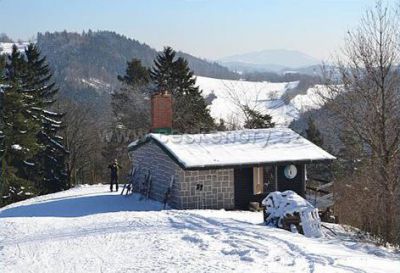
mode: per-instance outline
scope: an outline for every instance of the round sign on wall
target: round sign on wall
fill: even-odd
[[[286,178],[291,179],[295,178],[297,174],[297,169],[295,165],[287,165],[284,170],[284,176],[285,174]]]

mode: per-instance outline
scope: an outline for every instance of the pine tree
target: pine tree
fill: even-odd
[[[0,55],[0,194],[3,187],[3,177],[2,164],[4,152],[5,151],[4,144],[4,131],[3,114],[4,94],[3,88],[4,78],[5,60],[4,56]],[[0,200],[0,204],[1,206],[1,202]]]
[[[18,50],[16,46],[14,46],[5,67],[3,112],[4,140],[4,151],[2,160],[3,186],[1,190],[3,203],[8,203],[21,200],[30,195],[27,193],[35,193],[35,189],[30,180],[31,170],[32,164],[31,160],[40,148],[37,142],[37,135],[40,130],[40,124],[37,119],[32,114],[30,105],[32,101],[31,91],[26,85],[24,80],[27,76],[26,69],[26,63],[23,56]]]
[[[308,127],[306,130],[307,139],[319,146],[322,146],[323,144],[323,140],[322,136],[320,132],[316,126],[313,119],[310,117],[309,116],[308,123]]]
[[[176,88],[173,93],[175,101],[174,110],[174,128],[183,132],[197,131],[211,131],[215,126],[214,121],[211,117],[205,101],[201,94],[202,93],[196,85],[195,87],[196,81],[192,71],[190,71],[187,61],[182,58],[178,58],[174,65],[174,77],[176,85]]]
[[[137,59],[133,59],[129,63],[128,61],[125,75],[117,77],[122,84],[122,87],[117,91],[112,94],[112,109],[117,122],[116,126],[131,130],[138,130],[142,129],[148,131],[150,120],[149,122],[148,106],[145,102],[148,94],[148,86],[150,81],[150,77],[148,69],[141,65],[141,61]]]
[[[182,132],[205,131],[209,131],[215,128],[214,121],[210,115],[209,110],[205,101],[201,94],[201,90],[196,86],[196,80],[185,59],[181,58],[176,58],[176,53],[172,48],[166,47],[163,52],[159,54],[154,63],[154,67],[151,71],[150,76],[158,91],[168,91],[172,93],[173,97],[173,129]]]
[[[122,159],[121,162],[129,162],[126,152],[126,147],[131,137],[125,137],[129,135],[140,136],[148,132],[150,125],[149,105],[147,100],[149,92],[150,75],[148,69],[142,65],[141,61],[137,59],[133,59],[127,63],[127,67],[124,76],[119,75],[118,79],[122,84],[121,88],[113,93],[111,102],[115,120],[110,124],[108,132],[110,137],[108,139],[102,150],[102,156],[109,161],[113,160],[116,158]],[[123,168],[128,167],[123,165]]]
[[[152,81],[159,90],[156,91],[165,91],[174,92],[176,85],[174,76],[174,63],[176,58],[176,54],[174,50],[170,47],[165,47],[162,53],[158,54],[155,61],[154,60],[154,65],[150,72],[150,76]]]
[[[244,127],[248,129],[272,128],[275,127],[275,123],[272,122],[272,118],[270,115],[266,114],[264,115],[258,111],[253,109],[251,109],[247,106],[244,106],[244,112],[246,117],[246,121],[245,122]]]
[[[308,177],[312,182],[313,180],[320,181],[332,181],[333,172],[338,172],[337,166],[325,163],[312,163],[307,165],[307,173]],[[313,118],[310,116],[307,123],[308,125],[305,131],[307,139],[316,145],[322,147],[324,143],[323,141],[323,137],[316,125]],[[329,147],[324,147],[327,148]]]
[[[216,130],[219,131],[227,131],[227,127],[225,123],[224,119],[220,118],[222,119],[219,119],[219,123],[217,124],[216,125]]]
[[[67,175],[65,165],[66,158],[68,154],[62,143],[62,138],[57,134],[62,126],[62,120],[63,114],[58,113],[48,110],[55,101],[55,96],[58,91],[52,79],[52,74],[48,65],[45,57],[41,57],[40,51],[34,44],[30,44],[25,51],[26,58],[27,74],[25,80],[27,85],[31,91],[32,95],[31,104],[30,102],[32,116],[40,120],[41,128],[37,136],[40,149],[35,158],[37,163],[36,170],[36,174],[37,188],[40,194],[50,193],[65,189],[67,185]]]
[[[149,70],[145,67],[144,67],[139,59],[134,58],[130,61],[127,62],[127,66],[126,71],[124,76],[118,76],[118,80],[130,86],[135,87],[146,86],[150,81],[150,77]]]
[[[45,59],[40,57],[40,53],[36,46],[31,43],[25,51],[23,56],[14,45],[11,55],[7,59],[4,75],[3,113],[2,118],[4,130],[4,149],[2,161],[3,184],[1,190],[4,204],[24,199],[33,194],[41,194],[58,191],[65,188],[66,181],[65,160],[67,153],[61,143],[61,138],[56,134],[61,127],[61,115],[47,110],[52,104],[57,90],[51,79],[51,73]]]

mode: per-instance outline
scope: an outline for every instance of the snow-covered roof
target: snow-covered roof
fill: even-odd
[[[288,128],[271,128],[264,129],[240,130],[207,134],[196,134],[168,135],[151,133],[147,135],[142,139],[131,143],[127,148],[131,151],[137,149],[146,142],[153,140],[172,156],[179,164],[185,168],[198,168],[241,165],[245,165],[264,164],[282,162],[305,162],[327,160],[334,160],[335,157]]]

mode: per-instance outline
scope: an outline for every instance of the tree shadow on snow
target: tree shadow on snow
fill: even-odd
[[[162,204],[149,200],[140,200],[139,195],[127,196],[107,194],[105,195],[98,195],[78,197],[63,198],[47,201],[43,201],[27,205],[23,205],[6,209],[0,211],[0,218],[11,217],[78,217],[104,213],[128,211],[158,211],[162,209]]]

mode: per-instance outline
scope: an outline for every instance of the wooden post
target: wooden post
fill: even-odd
[[[302,197],[305,197],[306,195],[306,164],[303,164],[302,167],[303,174],[301,179],[302,187]]]

